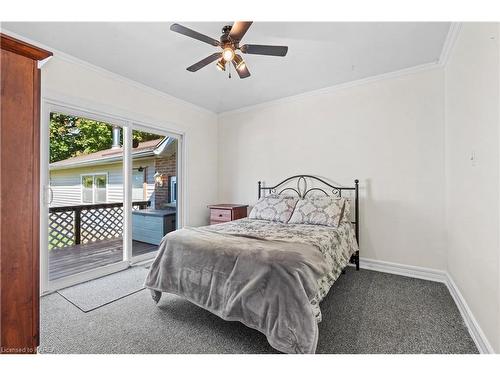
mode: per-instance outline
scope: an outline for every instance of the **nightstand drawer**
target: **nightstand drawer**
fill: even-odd
[[[219,204],[215,205],[209,205],[208,207],[210,210],[210,225],[216,224],[223,223],[243,218],[247,216],[247,205],[229,204]]]
[[[217,209],[211,209],[211,213],[210,217],[211,221],[222,221],[220,222],[227,221],[231,221],[232,219],[231,210]]]

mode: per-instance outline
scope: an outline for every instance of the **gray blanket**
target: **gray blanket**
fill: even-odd
[[[207,227],[182,229],[168,234],[161,242],[158,256],[152,265],[145,283],[146,287],[156,291],[173,293],[183,297],[226,320],[236,320],[265,334],[270,344],[278,350],[287,353],[315,353],[318,337],[318,322],[321,318],[319,303],[340,273],[357,247],[353,245],[353,233],[350,223],[341,228],[273,223],[256,220],[243,219],[234,222]]]

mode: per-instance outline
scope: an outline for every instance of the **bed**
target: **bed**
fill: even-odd
[[[267,187],[258,181],[258,202],[248,218],[204,227],[182,229],[167,234],[162,241],[145,283],[157,304],[164,292],[178,295],[228,321],[238,321],[265,334],[270,345],[283,353],[315,353],[319,332],[318,324],[322,318],[319,304],[350,261],[359,269],[359,236],[358,179],[352,187],[338,187],[312,175],[296,175],[288,178],[273,186]],[[335,226],[311,224],[298,219],[303,211],[298,206],[330,199],[333,202],[342,202],[342,209]],[[282,220],[265,220],[258,216],[257,206],[263,202],[269,203],[277,201],[283,212],[284,202],[292,207],[290,216]]]

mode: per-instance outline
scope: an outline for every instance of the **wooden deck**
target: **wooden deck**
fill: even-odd
[[[123,256],[123,242],[121,238],[113,239],[98,241],[92,243],[77,245],[51,250],[49,253],[49,280],[55,280],[78,273],[94,269],[102,266],[109,265],[121,261]],[[159,246],[137,241],[133,241],[132,252],[133,256],[137,256],[158,250]]]

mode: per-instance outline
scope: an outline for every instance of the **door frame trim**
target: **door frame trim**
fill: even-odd
[[[59,289],[73,285],[125,269],[139,260],[132,257],[132,232],[126,228],[130,227],[132,218],[130,205],[132,197],[132,189],[130,185],[132,175],[131,141],[124,143],[124,236],[124,257],[123,261],[49,282],[48,275],[48,213],[49,157],[49,137],[48,137],[50,116],[50,112],[59,112],[103,122],[108,122],[122,127],[125,136],[134,130],[157,132],[162,135],[174,137],[178,140],[177,163],[178,188],[177,227],[183,227],[187,221],[187,206],[185,197],[187,189],[186,156],[186,137],[185,132],[177,130],[179,126],[172,123],[166,123],[149,120],[145,121],[132,114],[121,110],[114,113],[102,110],[99,105],[93,104],[77,98],[62,98],[55,94],[47,93],[42,97],[40,127],[40,258],[40,294],[44,295]],[[148,257],[141,256],[140,260],[155,258],[157,250]]]

